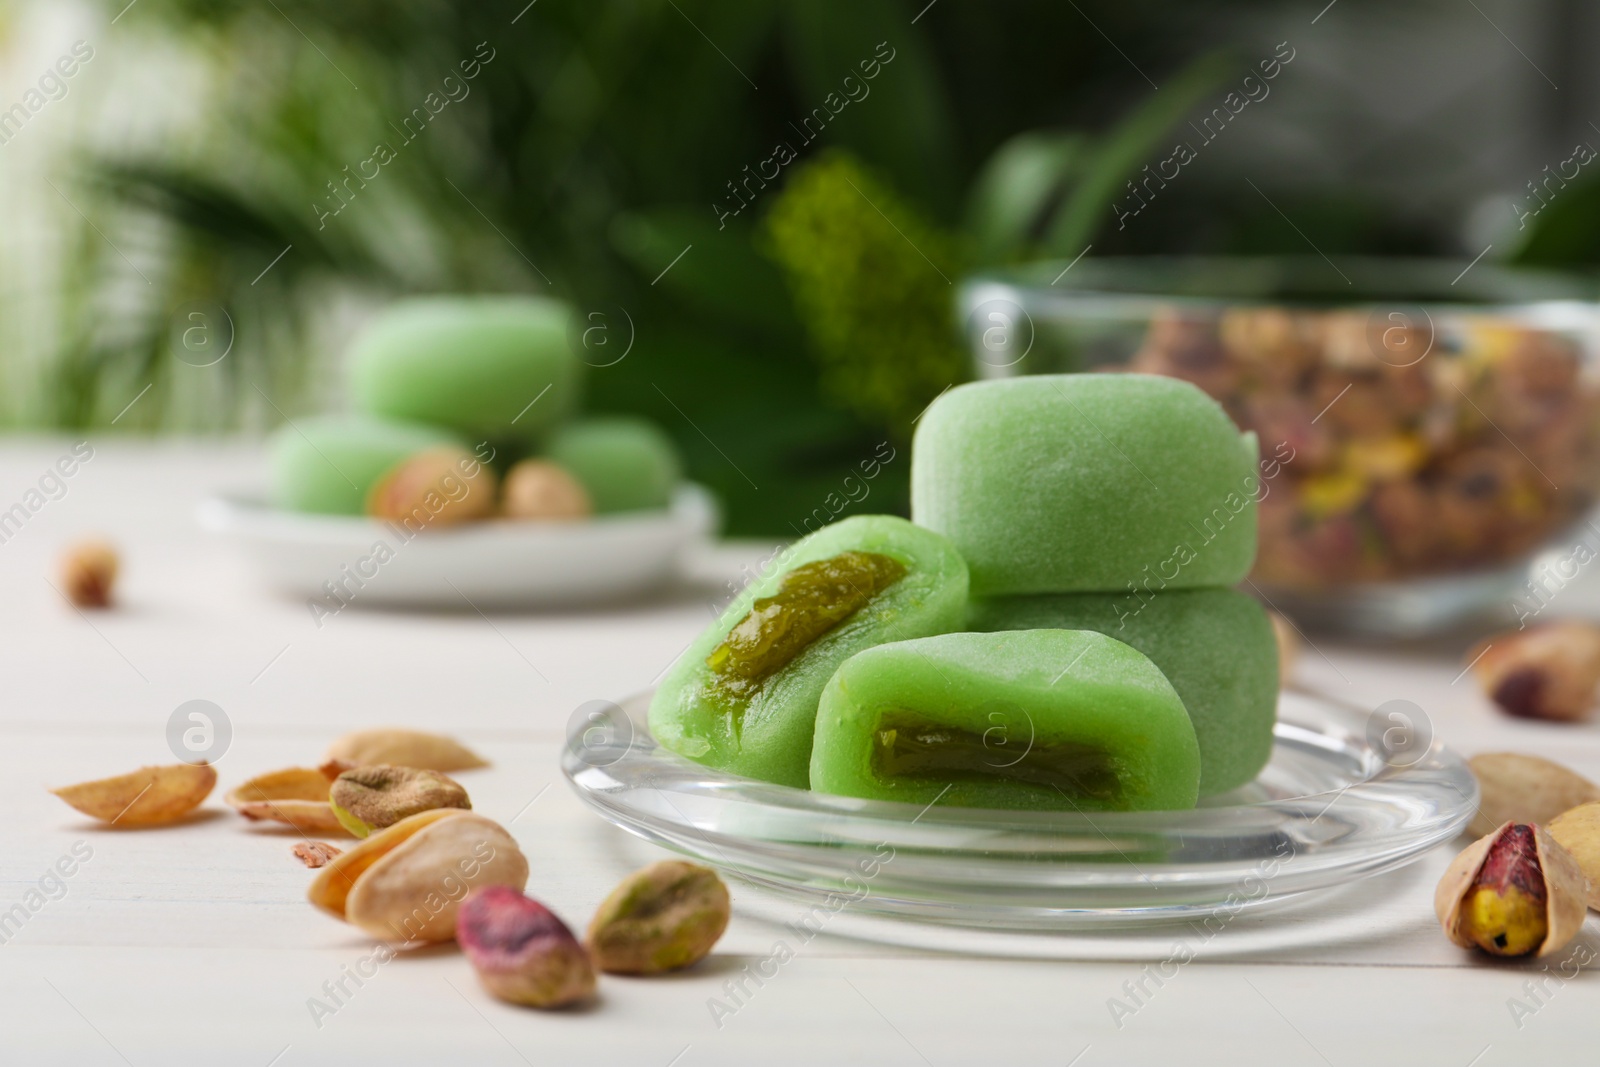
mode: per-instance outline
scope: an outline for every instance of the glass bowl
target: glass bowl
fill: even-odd
[[[809,905],[811,914],[830,915],[848,906],[853,914],[959,926],[1051,933],[1144,925],[1270,907],[1404,866],[1463,829],[1478,804],[1477,784],[1462,760],[1437,743],[1412,740],[1405,753],[1386,751],[1367,711],[1303,692],[1282,693],[1271,761],[1255,782],[1188,811],[1113,813],[991,811],[836,797],[745,779],[694,763],[654,744],[644,724],[649,692],[615,705],[597,701],[578,710],[562,759],[563,771],[582,800],[611,822],[639,836]]]
[[[1600,494],[1600,322],[1589,285],[1563,276],[1429,260],[1189,259],[1146,257],[1043,264],[966,281],[958,298],[979,377],[1126,369],[1192,381],[1219,401],[1242,428],[1256,432],[1261,447],[1260,552],[1251,579],[1263,597],[1305,623],[1387,636],[1430,632],[1492,610],[1508,623],[1538,612],[1551,591],[1530,585],[1530,563],[1543,551],[1551,560],[1600,553],[1600,530],[1584,523]]]

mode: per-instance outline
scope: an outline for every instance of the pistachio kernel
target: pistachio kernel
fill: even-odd
[[[500,1000],[542,1008],[564,1007],[592,997],[597,980],[589,957],[567,926],[543,905],[510,886],[491,886],[473,890],[461,905],[456,920],[456,939],[473,965],[483,986]]]
[[[653,974],[689,966],[706,957],[725,930],[732,910],[728,890],[714,870],[680,861],[673,860],[657,862],[626,877],[600,906],[588,928],[586,943],[596,964],[604,972],[622,974]]]
[[[1435,911],[1448,938],[1457,945],[1501,956],[1546,955],[1566,945],[1581,927],[1586,913],[1584,875],[1574,858],[1539,826],[1507,822],[1456,856],[1435,892]]]
[[[1463,902],[1463,917],[1458,931],[1485,951],[1498,955],[1515,956],[1527,954],[1541,945],[1549,931],[1546,913],[1548,894],[1532,828],[1523,824],[1514,824],[1492,844]]]
[[[329,797],[334,815],[342,825],[357,837],[366,837],[376,829],[382,829],[421,812],[442,808],[471,809],[471,803],[466,791],[454,780],[438,772],[424,769],[378,764],[353,768],[342,773],[332,783]]]

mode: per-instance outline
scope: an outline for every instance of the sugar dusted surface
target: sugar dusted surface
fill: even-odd
[[[1194,386],[1168,378],[1123,373],[1026,377],[961,385],[935,401],[919,421],[913,446],[912,509],[914,520],[949,536],[968,561],[975,594],[1120,590],[1148,580],[1170,587],[1230,586],[1244,577],[1255,554],[1255,494],[1259,492],[1254,437],[1242,436],[1218,405]]]

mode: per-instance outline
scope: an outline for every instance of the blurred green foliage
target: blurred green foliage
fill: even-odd
[[[876,486],[872,509],[904,508],[910,419],[964,369],[951,285],[969,268],[1042,255],[1185,249],[1301,250],[1295,233],[1249,234],[1260,205],[1229,205],[1197,178],[1169,198],[1167,223],[1109,235],[1110,202],[1168,127],[1233,65],[1206,48],[1262,0],[1018,2],[994,5],[888,0],[553,0],[461,3],[444,0],[143,0],[121,24],[181,41],[210,70],[197,125],[153,143],[90,147],[69,179],[74,196],[121,251],[87,231],[71,245],[53,421],[68,426],[106,424],[145,379],[157,387],[118,427],[224,429],[265,424],[337,403],[337,383],[320,371],[350,312],[410,291],[548,289],[634,339],[628,358],[590,374],[590,408],[651,416],[684,446],[692,475],[723,495],[733,533],[789,534],[884,439],[902,446]],[[177,313],[196,300],[226,309],[238,340],[202,389],[168,354]],[[782,143],[798,154],[779,178],[729,194]],[[1341,220],[1330,226],[1330,251],[1362,231]],[[812,137],[797,125],[827,107],[826,128]],[[894,56],[869,80],[862,65],[885,49]],[[1382,212],[1361,240],[1382,244]],[[392,161],[372,163],[377,145],[390,146]]]
[[[965,378],[967,357],[952,327],[952,286],[961,272],[955,241],[916,214],[892,188],[843,152],[820,157],[793,176],[766,220],[766,246],[785,272],[795,303],[820,360],[823,388],[832,401],[863,419],[888,426],[902,435],[924,405],[951,383]]]

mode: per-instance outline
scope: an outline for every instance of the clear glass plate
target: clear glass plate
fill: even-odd
[[[1272,760],[1256,781],[1190,811],[1086,814],[979,810],[833,797],[746,779],[696,764],[654,744],[644,723],[650,693],[639,694],[618,705],[595,701],[575,712],[561,764],[577,794],[604,817],[634,834],[791,898],[825,909],[943,924],[1039,932],[1084,931],[1259,909],[1402,867],[1463,829],[1479,802],[1476,782],[1461,758],[1436,742],[1401,759],[1372,734],[1370,713],[1314,694],[1282,692]]]

